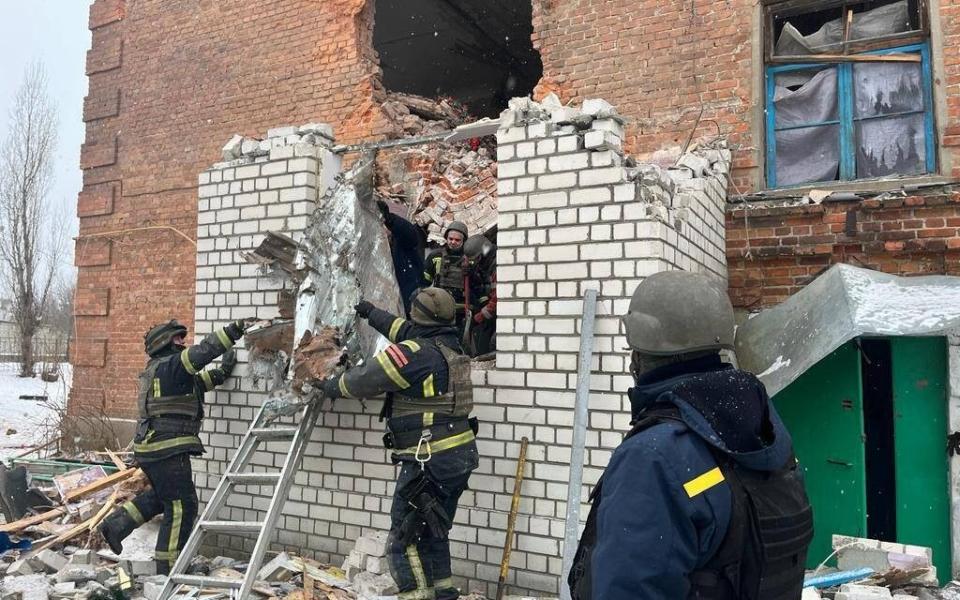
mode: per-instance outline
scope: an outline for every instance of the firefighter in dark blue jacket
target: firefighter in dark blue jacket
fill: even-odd
[[[200,343],[188,347],[184,345],[188,329],[174,320],[150,328],[144,338],[145,350],[149,357],[145,370],[140,375],[138,398],[139,424],[134,440],[134,456],[152,486],[123,505],[104,520],[99,530],[113,551],[119,554],[122,550],[122,541],[136,528],[158,515],[163,514],[155,550],[156,571],[161,574],[168,573],[191,533],[198,506],[196,490],[192,480],[190,457],[203,454],[204,450],[198,435],[203,417],[203,400],[205,393],[227,381],[237,362],[232,348],[252,320],[234,322],[206,336]],[[221,367],[210,369],[204,368],[222,354]]]
[[[384,224],[390,232],[390,244],[395,274],[400,291],[401,297],[404,303],[405,314],[409,315],[410,309],[410,300],[414,292],[419,288],[424,269],[422,232],[413,223],[391,212],[387,202],[378,199],[377,205],[384,219]]]
[[[391,511],[391,527],[387,548],[390,571],[399,589],[398,600],[456,600],[460,594],[452,583],[448,533],[452,526],[459,499],[466,487],[470,474],[478,465],[478,454],[475,440],[476,420],[469,417],[473,403],[470,359],[463,354],[455,326],[455,307],[451,295],[440,288],[425,288],[411,298],[410,322],[364,301],[356,306],[357,314],[392,342],[387,348],[362,364],[323,382],[324,395],[333,398],[345,397],[364,398],[387,394],[383,415],[388,418],[385,444],[392,452],[393,461],[401,465]]]
[[[648,277],[636,290],[624,323],[631,352],[631,371],[637,385],[629,390],[633,428],[614,453],[592,496],[593,504],[568,581],[574,599],[621,600],[795,600],[800,597],[808,545],[812,537],[812,514],[789,436],[758,379],[721,361],[720,350],[733,348],[734,315],[722,281],[700,274],[665,272]]]

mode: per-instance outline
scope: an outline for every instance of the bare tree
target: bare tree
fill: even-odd
[[[0,268],[0,277],[12,301],[13,316],[18,328],[20,341],[20,376],[33,376],[34,364],[33,340],[52,298],[60,260],[65,243],[62,218],[58,221],[48,202],[48,196],[53,180],[53,163],[56,140],[57,115],[47,89],[47,75],[42,65],[37,63],[26,70],[9,115],[9,132],[0,149]]]

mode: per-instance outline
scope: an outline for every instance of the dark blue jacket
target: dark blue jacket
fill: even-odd
[[[708,444],[732,456],[740,465],[757,470],[777,470],[791,457],[792,442],[771,404],[761,383],[753,376],[720,363],[718,356],[713,358],[661,368],[647,374],[629,391],[635,419],[655,403],[677,406],[682,421],[668,421],[653,426],[625,440],[614,453],[604,474],[597,520],[597,543],[592,560],[593,598],[605,600],[686,600],[690,591],[689,573],[704,566],[718,549],[726,533],[731,515],[731,491],[720,475]],[[733,440],[740,451],[733,451],[725,440]]]
[[[410,298],[415,290],[420,287],[421,280],[424,269],[423,253],[421,247],[421,234],[417,227],[407,220],[397,215],[391,213],[385,219],[385,224],[391,233],[391,249],[395,272],[406,314],[410,312]]]

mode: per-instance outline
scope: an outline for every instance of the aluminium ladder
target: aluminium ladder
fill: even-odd
[[[264,423],[264,409],[262,405],[243,439],[236,453],[196,523],[195,528],[171,569],[158,600],[169,600],[181,585],[232,590],[231,595],[243,599],[248,598],[255,582],[277,521],[321,409],[323,397],[313,397],[299,411],[299,422],[295,427],[276,424]],[[244,579],[229,579],[186,574],[187,569],[198,552],[203,536],[209,533],[258,533]],[[223,521],[215,520],[234,488],[253,485],[273,485],[275,488],[265,515],[262,521]],[[291,440],[281,470],[272,472],[245,472],[260,443]]]

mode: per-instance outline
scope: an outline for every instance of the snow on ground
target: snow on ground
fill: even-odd
[[[45,441],[45,435],[57,420],[57,413],[65,407],[67,394],[72,380],[71,364],[65,363],[60,365],[61,379],[51,383],[42,381],[39,377],[29,378],[17,377],[18,365],[11,363],[0,363],[0,460],[17,455]],[[20,399],[21,395],[47,396],[46,401]]]

